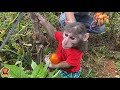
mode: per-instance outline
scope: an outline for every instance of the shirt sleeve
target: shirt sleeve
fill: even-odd
[[[80,64],[81,58],[82,60],[83,53],[81,52],[82,53],[77,53],[73,52],[69,55],[68,56],[68,57],[66,61],[69,65],[74,66],[78,66],[76,65]]]
[[[59,42],[62,40],[62,32],[58,31],[57,30],[54,34],[55,39]]]

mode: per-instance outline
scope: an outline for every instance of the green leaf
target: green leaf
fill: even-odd
[[[25,73],[21,68],[16,66],[17,65],[4,65],[4,66],[9,68],[10,69],[9,74],[10,72],[10,77],[17,78],[28,78],[28,74],[25,74]]]
[[[55,71],[49,72],[49,75],[47,76],[47,78],[53,78],[57,76],[59,71],[57,69],[54,70]],[[57,75],[56,72],[57,72]],[[58,71],[58,72],[57,72]]]
[[[60,71],[57,71],[57,73],[54,73],[56,74],[52,76],[52,78],[56,78],[58,75]]]
[[[37,66],[36,66],[31,75],[31,78],[45,78],[47,75],[47,70],[45,70],[42,63],[40,64]]]
[[[31,66],[33,70],[34,70],[37,65],[32,59],[32,61]]]

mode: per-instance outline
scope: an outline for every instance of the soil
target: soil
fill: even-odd
[[[116,65],[115,66],[116,60],[115,59],[111,59],[103,58],[99,63],[99,64],[93,61],[89,63],[90,67],[92,67],[93,70],[94,68],[94,73],[96,73],[96,77],[99,78],[115,78],[116,76],[120,76],[120,71],[117,70]],[[85,72],[89,71],[87,70],[89,69],[84,67]]]
[[[103,78],[113,78],[117,76],[115,75],[119,75],[119,71],[116,69],[115,60],[113,59],[104,59],[102,60],[105,66],[104,67],[100,67],[98,71],[100,71],[100,74],[99,72],[98,77]]]

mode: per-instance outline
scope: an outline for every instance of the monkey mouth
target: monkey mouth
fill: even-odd
[[[72,47],[72,45],[70,45],[67,43],[62,42],[62,48],[64,49],[68,49]]]
[[[67,47],[63,47],[63,49],[70,49]]]
[[[64,49],[67,49],[72,48],[66,45],[62,45],[63,50]]]

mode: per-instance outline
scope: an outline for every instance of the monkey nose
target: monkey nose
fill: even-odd
[[[64,42],[66,46],[68,44],[68,40],[67,40]]]

